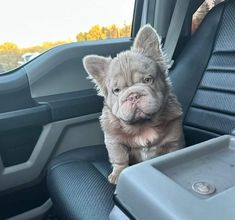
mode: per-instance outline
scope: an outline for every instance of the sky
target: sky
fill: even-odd
[[[134,0],[57,0],[0,0],[0,44],[4,42],[13,42],[22,47],[27,47],[39,44],[45,41],[53,41],[70,39],[75,40],[76,33],[81,32],[88,31],[91,26],[97,24],[104,26],[112,24],[123,25],[125,21],[127,24],[131,23],[133,14]]]

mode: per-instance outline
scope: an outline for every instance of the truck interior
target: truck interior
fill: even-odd
[[[131,37],[127,38],[100,40],[66,44],[55,47],[43,53],[17,68],[0,76],[0,101],[5,104],[0,106],[0,219],[22,220],[26,219],[59,220],[105,220],[132,219],[149,220],[154,219],[165,220],[224,219],[229,220],[235,219],[235,182],[235,139],[233,130],[235,123],[235,0],[213,1],[213,6],[196,25],[193,15],[207,2],[202,0],[135,0]],[[99,122],[103,101],[102,97],[98,96],[93,84],[88,80],[81,59],[88,54],[96,54],[113,57],[118,53],[130,48],[140,27],[146,24],[151,24],[162,38],[163,48],[171,55],[170,59],[169,76],[172,82],[173,90],[182,106],[184,132],[186,143],[185,148],[127,168],[121,175],[117,185],[109,184],[107,177],[112,171]],[[207,181],[216,187],[212,194],[206,195],[199,195],[190,187],[196,181]]]

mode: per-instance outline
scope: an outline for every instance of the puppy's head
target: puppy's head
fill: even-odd
[[[138,33],[131,50],[120,53],[114,58],[91,55],[84,57],[83,62],[85,68],[91,79],[93,80],[97,87],[100,95],[104,96],[106,103],[114,115],[123,121],[130,124],[140,121],[151,119],[159,110],[169,92],[169,86],[167,78],[167,67],[165,63],[161,48],[159,37],[154,29],[149,25],[145,25]]]

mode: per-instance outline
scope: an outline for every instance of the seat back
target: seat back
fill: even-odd
[[[210,11],[184,51],[176,62],[176,67],[170,74],[173,83],[174,91],[182,105],[184,113],[184,129],[186,142],[187,146],[197,143],[225,134],[230,134],[235,127],[235,1],[231,0],[218,5]]]

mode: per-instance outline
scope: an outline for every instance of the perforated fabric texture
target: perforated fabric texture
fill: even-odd
[[[235,11],[235,1],[233,0],[229,0],[231,1],[227,1],[225,7],[224,14],[222,18],[220,28],[218,33],[217,38],[214,49],[214,52],[226,52],[230,51],[234,53],[235,45],[234,37],[235,35]]]
[[[68,152],[61,155],[56,160],[56,164],[53,160],[49,168],[48,175],[48,186],[52,201],[61,219],[70,220],[84,219],[91,220],[103,220],[107,219],[113,207],[113,201],[112,197],[115,189],[115,186],[111,184],[107,181],[107,177],[111,172],[111,166],[107,159],[107,154],[104,146],[93,146]],[[89,155],[86,154],[90,151]]]
[[[229,1],[225,3],[225,8],[217,34],[212,53],[198,89],[195,94],[185,119],[185,125],[215,133],[220,135],[225,134],[229,134],[235,127],[235,1]]]

